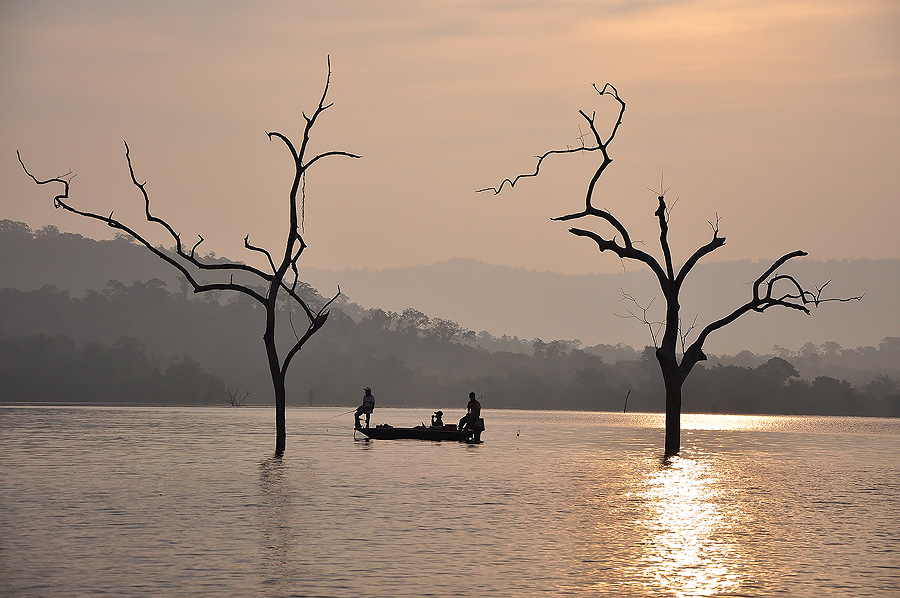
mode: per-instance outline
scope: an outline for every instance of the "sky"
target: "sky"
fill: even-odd
[[[540,175],[496,196],[475,191],[534,168],[536,154],[577,144],[585,125],[577,110],[596,111],[602,132],[614,124],[615,106],[591,87],[612,82],[627,105],[624,121],[610,149],[614,162],[600,182],[597,205],[608,209],[657,255],[654,188],[669,187],[671,237],[676,262],[709,240],[716,216],[727,242],[709,260],[770,259],[800,248],[816,259],[900,258],[900,169],[900,4],[894,0],[728,1],[576,0],[404,2],[50,1],[3,1],[0,6],[0,217],[108,239],[110,229],[52,208],[52,189],[34,186],[15,160],[18,149],[32,172],[43,178],[73,171],[72,204],[140,224],[142,201],[129,179],[122,140],[129,142],[137,178],[146,182],[154,210],[191,241],[203,234],[203,250],[253,263],[259,257],[242,249],[245,234],[257,245],[279,249],[284,236],[292,165],[284,145],[267,141],[267,130],[298,138],[323,89],[330,55],[332,74],[328,109],[312,134],[313,151],[344,150],[363,156],[359,160],[337,157],[320,162],[309,172],[304,217],[305,267],[333,270],[404,267],[463,257],[500,265],[570,274],[634,270],[550,218],[581,209],[597,153],[552,158]]]

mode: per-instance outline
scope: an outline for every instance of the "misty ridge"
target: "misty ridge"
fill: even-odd
[[[463,407],[468,391],[477,391],[491,408],[621,410],[627,394],[629,411],[663,411],[664,393],[646,331],[635,320],[618,318],[620,287],[639,294],[645,286],[640,274],[568,276],[492,266],[472,260],[453,260],[442,264],[376,272],[301,271],[308,285],[301,290],[313,305],[322,305],[337,282],[348,296],[334,305],[325,333],[303,348],[298,366],[288,374],[289,405],[356,405],[362,385],[372,386],[381,406]],[[0,220],[0,253],[5,257],[0,284],[0,376],[4,381],[3,402],[37,401],[115,403],[228,404],[228,393],[249,394],[246,404],[268,404],[270,380],[258,345],[260,310],[245,298],[226,294],[195,296],[172,269],[124,236],[101,242],[48,227],[34,232],[26,224]],[[801,336],[811,318],[790,314],[782,325],[774,313],[730,332],[731,354],[711,346],[710,359],[685,383],[685,412],[873,415],[900,417],[900,338],[891,335],[897,313],[892,301],[900,275],[900,260],[859,260],[844,262],[802,262],[802,276],[821,280],[823,271],[844,286],[867,292],[864,304],[817,318],[810,328],[839,339],[879,338],[878,344],[846,348],[831,339],[812,342]],[[702,290],[705,278],[748,280],[755,268],[752,262],[727,262],[698,267],[694,283]],[[740,335],[751,337],[754,327],[780,345],[756,354],[741,348]],[[698,304],[686,297],[685,304],[708,317],[718,313],[716,301],[733,303],[733,298],[717,296]],[[544,332],[521,338],[504,331]],[[737,281],[736,293],[747,292]]]

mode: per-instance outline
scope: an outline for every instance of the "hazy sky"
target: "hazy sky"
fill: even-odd
[[[312,112],[324,85],[328,54],[334,67],[329,108],[313,138],[315,151],[338,149],[360,153],[363,160],[333,158],[309,173],[305,216],[306,266],[330,269],[395,267],[469,256],[497,264],[570,273],[621,270],[621,264],[549,218],[579,209],[597,155],[572,156],[546,162],[544,174],[496,197],[474,191],[533,168],[536,153],[577,143],[582,109],[612,116],[610,104],[590,87],[612,81],[627,104],[624,123],[611,150],[615,162],[601,182],[601,206],[609,209],[655,251],[654,196],[646,187],[658,187],[663,173],[670,199],[680,198],[670,221],[676,258],[707,241],[717,211],[728,243],[712,257],[721,260],[774,257],[801,248],[816,258],[900,257],[900,4],[895,0],[571,1],[445,2],[100,2],[4,1],[0,6],[0,216],[101,238],[110,230],[52,209],[50,189],[34,187],[17,165],[16,148],[39,177],[75,171],[72,202],[131,222],[140,219],[141,199],[129,182],[121,140],[129,141],[138,178],[147,181],[154,209],[192,241],[202,233],[206,250],[250,261],[241,239],[276,248],[283,236],[291,166],[284,146],[267,141],[266,130],[297,136],[302,130],[301,110]]]

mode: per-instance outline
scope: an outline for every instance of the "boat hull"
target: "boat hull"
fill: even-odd
[[[421,427],[413,428],[386,427],[380,427],[362,428],[357,431],[372,439],[386,440],[407,439],[439,441],[473,442],[474,432],[470,430],[450,430],[446,429]]]

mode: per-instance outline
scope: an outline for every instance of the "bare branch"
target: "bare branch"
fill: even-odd
[[[647,326],[649,331],[655,348],[658,348],[658,334],[664,322],[659,321],[650,321],[647,314],[656,298],[651,300],[649,304],[645,307],[641,306],[639,302],[631,295],[620,289],[622,296],[621,301],[627,300],[632,302],[637,309],[642,313],[639,316],[630,309],[625,310],[630,314],[627,316],[613,313],[618,317],[627,319],[629,318],[634,319]]]
[[[300,338],[298,334],[297,333],[292,320],[292,312],[288,313],[289,320],[289,324],[294,335],[296,340],[299,342]]]
[[[69,209],[62,200],[68,199],[69,195],[70,184],[76,175],[70,170],[66,173],[49,179],[40,180],[28,170],[23,161],[19,151],[17,149],[17,158],[24,171],[36,184],[41,185],[57,182],[63,184],[63,193],[56,195],[53,199],[53,204],[56,209],[62,207]]]
[[[674,280],[674,271],[671,253],[667,237],[668,231],[667,210],[664,196],[659,194],[658,199],[659,205],[655,213],[657,217],[660,231],[660,245],[664,256],[666,268],[667,280]]]
[[[811,304],[817,307],[824,302],[837,302],[860,301],[863,295],[840,298],[822,298],[822,292],[829,283],[817,287],[816,293],[806,290],[792,275],[776,274],[777,269],[790,260],[799,257],[806,256],[807,252],[795,251],[783,256],[774,262],[753,284],[753,297],[746,303],[736,309],[726,316],[707,325],[700,333],[685,355],[682,365],[685,377],[697,361],[705,359],[702,350],[703,345],[709,334],[733,322],[746,313],[753,311],[761,313],[773,307],[780,307],[802,311],[809,316],[810,310],[807,306]],[[776,295],[776,288],[779,282],[787,283],[792,291]],[[760,294],[761,287],[765,287],[765,294]],[[687,353],[691,354],[690,360]]]
[[[841,302],[860,301],[864,298],[865,294],[857,296],[841,298],[822,298],[821,295],[823,291],[832,281],[830,280],[818,287],[812,301],[817,308],[820,303],[831,302]]]
[[[329,151],[320,154],[316,156],[307,162],[304,166],[304,171],[310,167],[316,162],[321,159],[332,156],[343,156],[358,159],[362,156],[353,153],[342,151]]]
[[[270,141],[275,137],[282,140],[291,153],[292,156],[295,161],[297,160],[298,153],[291,141],[287,137],[280,133],[276,132],[265,132]]]
[[[565,221],[577,219],[588,216],[594,216],[606,221],[622,236],[625,247],[632,247],[633,245],[630,235],[624,225],[607,210],[599,209],[592,206],[587,206],[586,209],[580,212],[570,214],[550,219],[556,221]]]
[[[243,396],[240,395],[241,391],[238,387],[233,388],[229,387],[222,391],[220,391],[224,394],[229,398],[230,405],[234,407],[242,405],[246,399],[251,393],[251,391],[244,392]]]
[[[273,272],[273,275],[277,270],[274,261],[270,253],[266,250],[262,248],[251,245],[249,241],[249,234],[247,234],[244,239],[244,245],[246,249],[257,252],[262,253],[266,257]]]
[[[179,270],[192,287],[195,293],[204,292],[210,290],[231,290],[241,292],[249,295],[255,299],[262,301],[263,297],[251,289],[244,288],[230,283],[226,284],[201,284],[187,268],[187,267],[168,253],[155,246],[135,230],[113,218],[113,211],[108,217],[91,212],[79,210],[71,206],[65,201],[69,196],[69,181],[62,177],[55,177],[51,179],[39,180],[28,171],[20,157],[20,161],[26,173],[39,185],[56,182],[64,185],[64,193],[57,195],[54,199],[54,206],[84,217],[100,221],[131,236],[155,255]],[[183,251],[179,251],[175,254],[186,259],[190,256]],[[188,259],[192,264],[204,266],[194,259]],[[167,229],[177,238],[173,230],[166,224]],[[222,265],[223,269],[231,267],[230,265]],[[211,265],[206,269],[213,269]]]
[[[691,325],[685,331],[682,326],[682,321],[679,316],[679,333],[682,355],[685,353],[686,347],[686,340],[695,327],[696,329],[697,323],[698,315],[695,315]]]
[[[658,190],[648,187],[647,188],[652,194],[659,196],[665,196],[670,188],[664,186],[664,172],[661,176],[660,189]],[[673,206],[674,208],[674,203]]]
[[[720,220],[718,214],[716,216],[716,224],[709,223],[713,231],[713,238],[706,244],[697,249],[691,256],[682,266],[675,281],[674,287],[679,290],[687,275],[702,258],[725,244],[726,238],[718,236],[719,230],[718,225]]]
[[[297,339],[295,343],[285,356],[282,367],[282,374],[286,373],[287,369],[294,357],[302,348],[306,341],[326,323],[329,314],[328,307],[342,294],[339,286],[338,291],[311,319],[307,330],[303,336]],[[305,303],[301,304],[306,307]]]
[[[314,320],[316,316],[306,303],[296,292],[295,288],[289,287],[283,280],[281,283],[281,288],[301,306],[310,322]]]
[[[198,234],[199,239],[191,249],[190,256],[194,258],[195,251],[200,244],[205,240],[202,236]],[[112,213],[111,212],[110,218],[112,217]]]
[[[611,161],[606,151],[607,146],[612,142],[622,122],[622,116],[625,110],[625,103],[619,96],[616,88],[607,82],[602,89],[598,89],[594,83],[593,87],[600,96],[608,95],[613,97],[619,104],[620,108],[617,120],[606,142],[603,141],[595,126],[595,112],[590,117],[584,111],[578,111],[587,122],[596,142],[597,146],[585,147],[583,140],[583,135],[579,137],[582,146],[575,148],[569,148],[557,150],[549,150],[538,156],[534,171],[535,172],[520,174],[511,179],[504,179],[497,187],[488,187],[477,190],[476,192],[492,191],[494,195],[499,194],[507,184],[512,189],[521,179],[539,176],[541,165],[546,158],[553,155],[570,154],[584,152],[602,151],[604,160],[594,177],[588,190],[587,201],[589,207],[593,189],[593,185]]]
[[[646,264],[654,273],[657,277],[663,289],[668,288],[669,282],[665,273],[655,258],[643,251],[637,249],[632,245],[623,247],[613,240],[607,240],[595,232],[576,228],[570,228],[569,232],[577,236],[581,236],[593,239],[597,244],[600,251],[610,251],[614,253],[622,259],[632,259]]]
[[[569,148],[562,150],[550,150],[536,157],[537,161],[534,171],[530,173],[520,174],[511,179],[509,178],[504,179],[497,187],[488,187],[476,190],[476,193],[480,193],[490,191],[495,195],[499,194],[507,184],[511,189],[522,179],[536,177],[540,174],[540,168],[544,160],[551,155],[570,154],[588,151],[597,151],[600,147],[586,147],[582,146],[575,148]]]
[[[294,275],[294,279],[292,283],[291,290],[295,289],[299,280],[299,272],[297,267],[297,263],[303,252],[307,246],[301,234],[296,234],[300,244],[290,262],[290,266]]]

